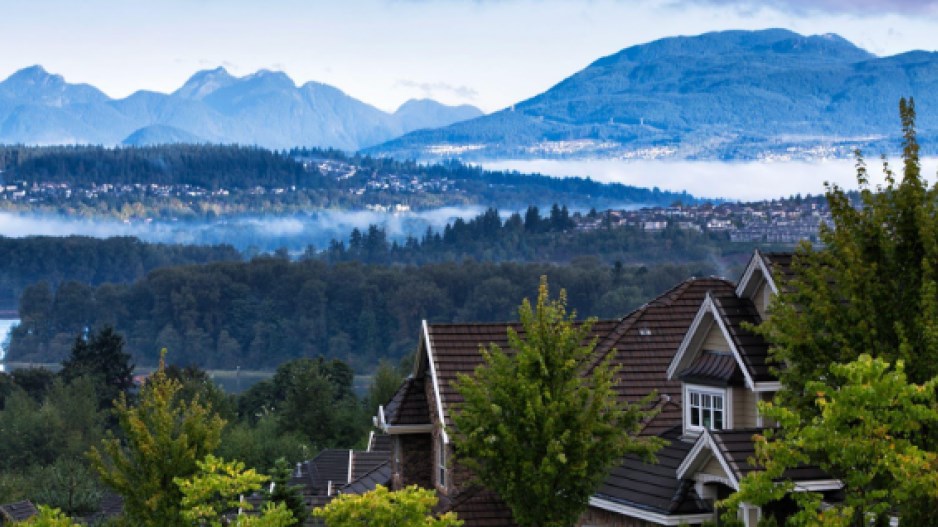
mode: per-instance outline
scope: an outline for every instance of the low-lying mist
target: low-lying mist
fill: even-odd
[[[114,236],[134,236],[148,242],[194,244],[202,245],[229,244],[248,254],[256,252],[270,252],[283,247],[294,254],[301,253],[310,245],[320,250],[328,246],[331,239],[346,240],[353,228],[364,230],[371,225],[378,225],[384,229],[390,239],[401,240],[410,235],[421,237],[429,226],[437,230],[458,218],[468,219],[485,211],[483,206],[464,207],[448,207],[416,212],[344,211],[328,210],[302,215],[279,216],[257,215],[218,218],[211,220],[171,221],[122,221],[111,219],[81,219],[52,215],[0,213],[0,236],[12,237],[81,235],[102,238]]]

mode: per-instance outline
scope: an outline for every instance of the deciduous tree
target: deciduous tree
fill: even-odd
[[[902,100],[899,107],[903,131],[903,170],[899,178],[884,161],[885,187],[871,189],[865,165],[858,153],[859,202],[835,185],[827,188],[833,223],[820,231],[820,249],[804,243],[795,253],[792,278],[783,283],[768,320],[757,328],[773,345],[772,350],[784,388],[764,412],[781,423],[781,428],[761,440],[759,458],[768,470],[745,477],[737,502],[742,498],[761,505],[793,486],[771,480],[801,463],[819,466],[844,483],[845,504],[820,515],[818,495],[795,493],[802,510],[797,519],[803,525],[866,525],[869,514],[884,522],[887,514],[898,514],[903,525],[938,525],[938,495],[935,476],[938,442],[934,380],[938,371],[938,188],[928,186],[922,177],[915,128],[914,102]]]
[[[431,511],[438,501],[434,491],[413,486],[393,492],[378,484],[375,490],[361,495],[342,494],[325,506],[314,510],[313,515],[324,520],[328,527],[358,527],[365,525],[392,527],[460,527],[463,522],[457,519],[454,513],[448,513],[438,516],[432,516]]]
[[[458,461],[468,466],[486,487],[496,492],[510,506],[517,524],[527,527],[564,527],[574,524],[613,462],[626,453],[651,454],[658,443],[635,437],[642,419],[648,415],[637,406],[619,403],[614,389],[615,369],[608,359],[595,356],[595,341],[589,338],[592,321],[576,323],[573,314],[567,315],[565,291],[556,301],[549,298],[546,278],[542,278],[536,305],[525,300],[519,310],[522,331],[507,330],[511,351],[494,346],[481,350],[485,361],[472,376],[460,376],[457,387],[465,400],[454,417],[456,428],[455,442]]]
[[[93,465],[103,482],[124,498],[124,515],[131,524],[143,526],[164,527],[187,525],[181,509],[183,494],[174,482],[174,478],[188,478],[197,472],[199,462],[218,447],[224,421],[198,400],[183,402],[177,396],[181,386],[178,382],[167,377],[161,356],[160,368],[148,379],[141,392],[138,406],[131,407],[122,393],[115,406],[122,438],[111,436],[103,441],[100,447],[93,448],[89,455]]]

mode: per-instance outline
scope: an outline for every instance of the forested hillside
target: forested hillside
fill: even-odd
[[[28,285],[44,280],[55,287],[65,281],[74,281],[94,286],[106,283],[127,283],[143,278],[148,272],[161,267],[242,259],[240,253],[230,246],[207,246],[150,244],[131,237],[117,237],[105,239],[72,236],[68,237],[52,237],[0,238],[0,309],[16,309],[20,295]]]
[[[284,258],[264,257],[246,261],[166,268],[149,273],[145,279],[129,285],[105,284],[97,287],[67,281],[54,290],[45,282],[27,288],[20,303],[21,325],[14,331],[8,360],[46,362],[63,360],[80,331],[110,324],[127,337],[129,351],[140,365],[153,364],[161,347],[169,348],[179,364],[194,364],[207,368],[273,368],[290,358],[322,356],[341,359],[359,371],[370,369],[384,356],[396,360],[415,350],[421,318],[433,321],[492,321],[513,318],[520,298],[534,296],[540,275],[548,275],[553,286],[568,289],[570,306],[582,316],[620,316],[689,276],[709,275],[718,271],[710,264],[660,265],[654,267],[610,265],[588,256],[567,265],[531,263],[481,263],[470,260],[417,266],[384,266],[347,262],[332,265],[315,259],[292,262]]]

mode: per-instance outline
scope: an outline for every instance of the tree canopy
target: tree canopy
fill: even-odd
[[[414,485],[398,491],[391,492],[379,483],[374,490],[361,495],[341,494],[325,506],[314,510],[313,515],[324,520],[327,527],[359,527],[365,525],[388,527],[459,527],[463,524],[452,512],[437,516],[431,514],[438,500],[434,491],[420,488]]]
[[[459,377],[457,388],[465,400],[454,417],[457,433],[455,437],[457,460],[471,469],[483,485],[497,493],[510,506],[516,523],[525,527],[564,527],[574,524],[613,462],[627,452],[651,454],[658,445],[655,441],[635,438],[640,424],[648,414],[636,406],[619,403],[614,389],[615,369],[608,358],[595,356],[595,342],[589,339],[592,320],[576,323],[574,314],[566,313],[566,294],[562,289],[558,300],[550,300],[546,278],[542,278],[535,306],[525,299],[519,310],[521,331],[508,330],[510,350],[503,350],[496,346],[481,350],[485,361],[472,375]]]
[[[844,484],[845,501],[822,512],[819,494],[795,492],[794,496],[802,511],[791,520],[798,525],[866,525],[872,516],[880,525],[896,514],[904,525],[933,525],[938,523],[938,494],[935,476],[938,466],[935,388],[938,384],[938,189],[922,179],[915,129],[914,101],[900,101],[903,136],[903,171],[900,179],[884,161],[885,186],[871,190],[864,162],[858,153],[859,201],[851,201],[841,188],[830,186],[827,193],[834,222],[820,232],[821,247],[804,244],[795,253],[792,277],[782,283],[779,295],[770,307],[771,316],[757,330],[769,339],[783,386],[772,405],[763,406],[763,413],[780,423],[780,429],[758,438],[759,460],[767,469],[745,477],[733,502],[768,503],[794,487],[784,481],[785,470],[801,465],[817,465]]]
[[[162,357],[160,368],[149,378],[141,391],[139,403],[131,407],[124,395],[120,396],[115,406],[122,437],[111,436],[89,452],[92,464],[103,482],[124,498],[124,515],[131,524],[144,526],[167,527],[187,525],[181,510],[183,494],[173,479],[192,477],[199,469],[198,463],[218,447],[224,421],[197,400],[182,402],[177,396],[181,384],[165,375]]]

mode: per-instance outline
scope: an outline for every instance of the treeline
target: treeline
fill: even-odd
[[[661,231],[647,232],[637,226],[615,226],[607,221],[597,229],[579,231],[566,206],[554,204],[546,216],[542,216],[538,207],[528,207],[524,214],[513,213],[503,221],[497,209],[491,208],[469,220],[457,219],[440,230],[429,228],[421,238],[410,236],[401,242],[390,239],[384,229],[373,225],[364,230],[353,229],[348,242],[333,240],[325,251],[318,253],[311,248],[305,256],[333,262],[356,261],[378,264],[422,264],[471,258],[484,261],[568,262],[584,254],[597,255],[604,263],[643,264],[708,261],[718,262],[751,254],[754,244],[732,243],[725,232],[709,233],[671,226]],[[600,216],[593,210],[586,217],[591,223]]]
[[[117,237],[102,239],[78,236],[60,237],[35,236],[23,238],[0,238],[0,309],[14,309],[24,289],[29,285],[41,281],[47,281],[53,288],[66,281],[73,281],[95,286],[106,283],[126,283],[141,279],[149,272],[160,267],[234,260],[241,260],[241,254],[229,245],[209,246],[177,245],[145,243],[134,237]]]
[[[132,409],[138,402],[141,387],[134,381],[135,368],[131,358],[124,350],[124,338],[107,327],[75,340],[58,374],[43,368],[22,369],[0,375],[0,430],[5,431],[0,442],[0,503],[9,503],[25,499],[61,509],[71,516],[84,518],[83,524],[98,525],[106,519],[96,515],[108,490],[89,464],[88,452],[108,437],[125,437],[115,413],[115,402],[123,398]],[[194,401],[210,408],[209,416],[223,419],[224,429],[213,453],[228,460],[239,460],[262,473],[292,467],[298,462],[312,458],[323,448],[361,446],[367,438],[370,419],[377,405],[387,402],[403,378],[400,369],[382,363],[366,395],[360,397],[352,391],[353,370],[341,361],[306,357],[281,364],[271,379],[257,383],[241,395],[226,394],[199,368],[172,364],[179,358],[170,353],[166,358],[169,365],[163,370],[175,386],[172,404],[183,407]],[[188,448],[202,437],[195,433],[184,445]],[[160,429],[167,437],[173,431]],[[144,419],[140,427],[152,424]]]
[[[570,306],[583,316],[617,317],[690,276],[707,276],[719,271],[711,264],[639,266],[609,265],[594,257],[582,257],[567,265],[534,263],[448,262],[416,266],[367,265],[357,262],[327,263],[313,258],[295,262],[277,256],[256,258],[247,262],[231,262],[158,269],[134,284],[106,284],[96,287],[68,280],[55,289],[43,281],[26,289],[20,303],[21,323],[13,332],[8,355],[9,361],[58,362],[66,356],[76,335],[88,329],[111,325],[127,337],[129,351],[138,364],[154,364],[157,350],[166,346],[179,362],[207,368],[271,369],[291,358],[321,356],[343,360],[358,371],[368,371],[383,357],[395,361],[415,350],[422,318],[435,322],[504,320],[514,318],[521,298],[535,296],[540,275],[549,275],[552,286],[567,289]],[[738,256],[737,264],[745,262],[745,255]]]
[[[140,183],[164,185],[190,185],[210,189],[290,186],[323,187],[326,182],[317,171],[308,171],[289,157],[263,148],[232,145],[170,145],[149,147],[53,146],[44,147],[0,146],[0,167],[5,181],[64,183],[76,186],[86,186],[92,184],[129,184]]]

